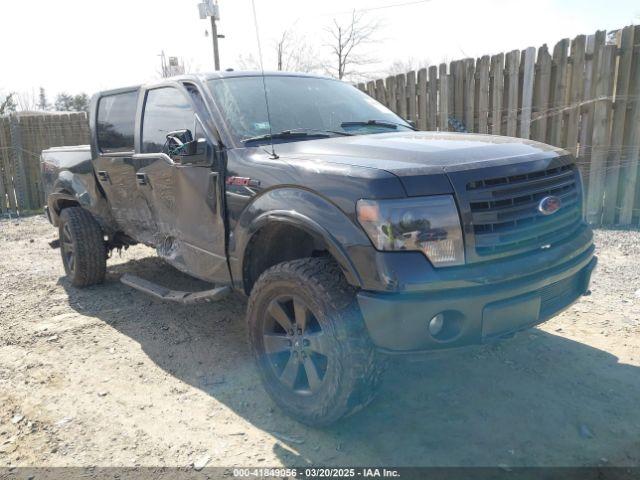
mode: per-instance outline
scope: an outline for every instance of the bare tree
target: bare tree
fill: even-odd
[[[430,66],[431,62],[427,59],[418,60],[412,57],[410,57],[403,60],[397,60],[392,63],[386,71],[387,75],[395,75],[419,70],[422,68],[427,68]]]
[[[328,46],[331,50],[332,60],[326,69],[339,80],[357,73],[353,68],[364,65],[374,63],[374,60],[362,53],[362,47],[375,42],[375,35],[380,27],[379,22],[367,19],[363,13],[354,10],[348,22],[344,23],[334,18],[332,25],[326,29],[330,39]]]
[[[289,29],[283,31],[282,35],[277,42],[276,46],[277,56],[277,71],[284,71],[285,55],[289,47],[290,41],[289,42],[290,33]]]
[[[35,94],[35,91],[31,90],[32,91],[23,91],[16,94],[15,99],[17,106],[17,110],[22,111],[34,111],[38,109],[38,95]]]
[[[253,56],[253,54],[249,54],[245,55],[242,54],[238,56],[237,62],[238,66],[242,70],[260,70],[261,68],[260,61]]]
[[[285,29],[276,43],[277,65],[277,70],[282,71],[292,71],[308,73],[318,69],[321,65],[316,59],[318,57],[313,47],[291,29]]]

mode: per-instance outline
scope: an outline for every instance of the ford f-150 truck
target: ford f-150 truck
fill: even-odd
[[[90,117],[91,145],[49,149],[42,153],[42,171],[48,199],[45,210],[52,224],[58,227],[63,264],[71,283],[79,288],[103,282],[110,251],[139,243],[155,248],[158,255],[179,270],[215,285],[209,290],[184,293],[126,273],[122,282],[165,300],[186,303],[217,300],[233,289],[249,296],[247,318],[251,348],[266,391],[285,412],[307,424],[326,425],[365,406],[374,396],[385,358],[391,354],[420,353],[489,342],[533,326],[557,314],[587,292],[595,260],[591,228],[584,222],[582,180],[573,158],[564,150],[532,141],[498,136],[420,131],[350,84],[318,76],[278,73],[222,72],[208,75],[174,77],[152,84],[97,93],[93,98]]]

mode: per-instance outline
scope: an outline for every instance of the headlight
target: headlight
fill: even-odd
[[[398,251],[409,250],[422,251],[435,266],[450,266],[464,264],[464,247],[459,215],[453,198],[450,194],[426,197],[391,200],[358,200],[357,205],[357,219],[368,235],[377,250]]]

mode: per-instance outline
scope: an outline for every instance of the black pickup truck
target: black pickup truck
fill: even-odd
[[[581,177],[572,157],[563,150],[531,141],[497,136],[416,131],[412,125],[348,83],[315,76],[277,73],[224,72],[209,75],[176,77],[153,84],[102,92],[93,97],[91,112],[91,145],[50,149],[42,152],[42,171],[48,197],[47,216],[59,230],[63,265],[72,285],[79,287],[102,283],[110,251],[138,243],[154,247],[158,255],[179,270],[215,285],[210,291],[182,292],[127,274],[122,282],[165,300],[186,303],[217,300],[233,289],[249,295],[247,319],[251,346],[265,389],[284,411],[306,424],[326,425],[365,406],[373,398],[385,359],[389,354],[422,353],[492,341],[533,326],[557,314],[586,292],[596,262],[591,230],[584,220]]]

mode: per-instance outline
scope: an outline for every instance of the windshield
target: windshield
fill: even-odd
[[[335,80],[294,76],[266,76],[265,80],[269,103],[270,123],[268,118],[262,76],[211,79],[208,83],[212,94],[236,140],[245,144],[266,143],[274,139],[278,142],[293,141],[344,134],[367,134],[411,129],[407,122],[352,85]],[[305,132],[309,135],[276,135],[282,132]]]

